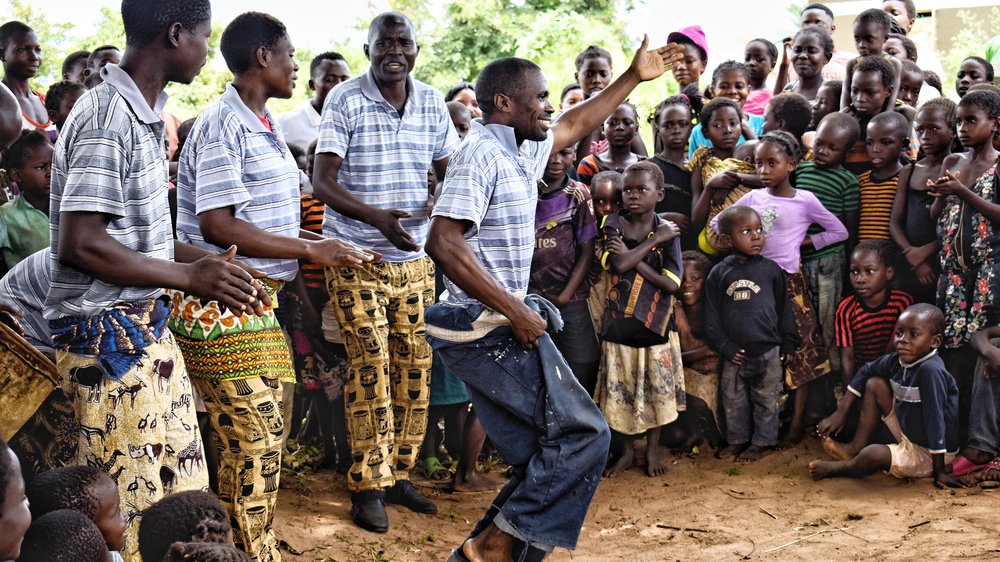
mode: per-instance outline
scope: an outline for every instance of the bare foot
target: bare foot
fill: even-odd
[[[852,449],[849,444],[841,443],[829,436],[823,436],[821,440],[824,451],[827,455],[836,460],[844,461],[853,458],[857,452]]]
[[[647,463],[646,470],[648,476],[652,477],[661,476],[665,474],[667,470],[660,457],[659,448],[655,446],[651,447],[647,446],[646,453],[646,459]]]
[[[474,471],[464,478],[460,473],[456,473],[452,486],[453,492],[483,492],[494,491],[498,489],[498,483],[486,475]]]
[[[839,474],[841,465],[844,461],[826,461],[814,460],[807,465],[812,479],[819,480],[835,476]]]
[[[470,562],[511,562],[511,549],[513,542],[513,537],[501,530],[491,523],[485,530],[475,537],[465,542],[462,546],[462,552]]]
[[[804,436],[804,432],[801,425],[791,425],[784,437],[780,440],[776,447],[778,449],[786,449],[791,448],[799,444],[802,440]]]
[[[737,456],[736,460],[741,463],[748,463],[758,460],[770,452],[770,448],[752,445]]]
[[[718,459],[727,459],[734,458],[740,454],[748,448],[748,444],[744,443],[745,444],[730,445],[716,452],[714,456]]]
[[[995,482],[1000,481],[1000,456],[992,459],[986,469],[981,472],[977,478],[981,481],[986,481]]]
[[[610,478],[634,466],[635,462],[635,455],[633,446],[631,444],[626,445],[625,449],[621,456],[609,463],[603,474],[606,477]]]

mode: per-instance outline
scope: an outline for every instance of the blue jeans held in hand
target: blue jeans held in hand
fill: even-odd
[[[720,384],[727,428],[727,440],[730,445],[741,445],[748,442],[761,447],[770,447],[776,445],[779,427],[780,397],[783,385],[783,370],[778,346],[758,357],[747,357],[740,366],[727,360],[723,362]],[[750,436],[750,418],[752,412],[753,422],[753,437]]]
[[[444,362],[468,386],[471,401],[487,433],[504,459],[514,467],[513,474],[473,532],[474,537],[491,523],[533,547],[547,551],[555,547],[575,548],[580,531],[606,462],[610,440],[610,431],[598,408],[563,361],[547,333],[539,338],[539,349],[526,349],[514,338],[510,326],[500,326],[479,339],[468,343],[457,343],[428,336],[428,340]],[[427,323],[460,330],[480,315],[481,307],[466,309],[434,305],[426,310]]]
[[[977,363],[973,377],[968,434],[968,446],[977,450],[996,455],[1000,454],[1000,376],[991,373],[989,380],[983,377],[984,369],[988,369],[988,363],[981,357]],[[994,338],[989,341],[991,345],[1000,347],[1000,339]]]

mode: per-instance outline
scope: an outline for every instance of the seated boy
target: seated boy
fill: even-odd
[[[813,461],[808,465],[811,476],[816,480],[836,476],[863,477],[881,469],[898,478],[917,478],[933,476],[935,487],[964,487],[963,483],[945,471],[945,464],[958,448],[958,388],[937,352],[943,339],[944,317],[940,309],[928,304],[917,304],[907,309],[899,318],[895,329],[896,352],[885,355],[858,370],[834,414],[820,422],[817,430],[822,437],[824,450],[837,461]],[[843,427],[847,412],[859,398],[863,401],[855,442],[866,443],[881,418],[897,442],[889,445],[870,444],[859,450],[852,444],[840,444],[830,437]]]
[[[735,204],[719,215],[718,229],[724,244],[731,246],[733,253],[712,269],[706,282],[705,297],[705,331],[709,345],[724,358],[720,386],[725,413],[728,447],[717,456],[736,455],[739,461],[755,461],[777,444],[779,426],[780,396],[783,386],[782,358],[796,349],[799,339],[791,306],[786,289],[785,273],[775,262],[760,255],[765,242],[760,216],[753,208]]]

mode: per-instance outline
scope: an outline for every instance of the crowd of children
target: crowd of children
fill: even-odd
[[[264,105],[272,97],[290,97],[297,67],[284,26],[269,16],[245,13],[226,29],[221,48],[235,79],[218,101],[182,125],[127,77],[162,37],[160,91],[166,81],[191,82],[199,56],[179,52],[207,27],[197,11],[168,31],[140,17],[131,22],[137,48],[123,53],[109,44],[65,58],[61,79],[44,94],[28,87],[42,62],[41,37],[20,21],[0,25],[3,70],[0,112],[19,106],[20,134],[1,130],[3,204],[0,209],[0,305],[21,315],[25,338],[58,362],[65,382],[9,444],[0,441],[0,560],[280,560],[271,526],[281,460],[290,439],[322,446],[317,468],[333,468],[354,483],[389,478],[385,493],[351,488],[356,523],[360,495],[430,514],[438,509],[407,483],[408,465],[458,491],[486,491],[499,485],[476,468],[491,446],[464,383],[426,346],[390,340],[392,359],[380,369],[366,364],[397,319],[371,328],[349,326],[384,306],[422,338],[423,309],[445,290],[443,274],[420,270],[425,288],[399,298],[368,288],[346,290],[355,269],[386,254],[330,239],[329,189],[363,175],[345,155],[330,149],[329,101],[357,81],[342,54],[322,53],[308,65],[311,98],[296,112],[274,117]],[[833,11],[819,3],[802,10],[800,31],[780,43],[753,38],[739,60],[724,60],[708,75],[709,40],[697,25],[669,33],[685,54],[671,70],[681,93],[662,100],[649,117],[654,145],[647,153],[637,107],[622,102],[596,130],[550,155],[537,183],[534,248],[526,290],[558,308],[564,328],[551,338],[578,382],[597,404],[612,432],[605,478],[641,465],[651,478],[667,472],[660,447],[689,452],[708,446],[719,457],[748,463],[815,433],[829,458],[808,463],[812,478],[861,477],[882,469],[899,478],[931,477],[939,488],[1000,479],[1000,100],[991,62],[971,55],[955,70],[956,97],[940,91],[940,78],[918,66],[917,46],[906,36],[916,16],[911,0],[885,0],[853,20],[856,55],[833,45]],[[475,83],[461,82],[442,94],[420,93],[420,102],[441,100],[434,165],[427,170],[427,211],[441,191],[447,155],[484,117]],[[160,276],[123,254],[76,243],[73,233],[96,224],[161,259],[201,263],[227,282],[165,270]],[[611,54],[591,45],[575,59],[576,82],[561,89],[560,112],[597,97],[613,83]],[[112,200],[96,186],[118,169],[138,177]],[[378,435],[407,434],[389,475]],[[419,244],[399,225],[414,213],[393,209],[397,249]],[[97,255],[146,272],[126,275],[90,266]],[[170,198],[176,249],[168,252],[166,214],[148,204]],[[119,420],[117,408],[138,398],[141,414]],[[248,350],[263,359],[233,367],[226,361]],[[374,404],[367,413],[352,406],[360,393]],[[116,116],[115,99],[142,106]],[[53,445],[79,441],[80,451],[51,451]],[[145,9],[142,0],[126,0],[122,11]],[[127,469],[119,455],[150,464]],[[163,169],[170,188],[153,178]],[[359,453],[355,440],[373,439]]]

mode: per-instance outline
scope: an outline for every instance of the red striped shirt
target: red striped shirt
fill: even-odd
[[[840,347],[852,347],[854,351],[855,365],[859,368],[865,364],[885,354],[899,316],[902,312],[912,304],[912,297],[903,291],[891,290],[885,302],[879,308],[871,309],[866,307],[853,295],[846,297],[838,306],[835,319],[835,344]]]

